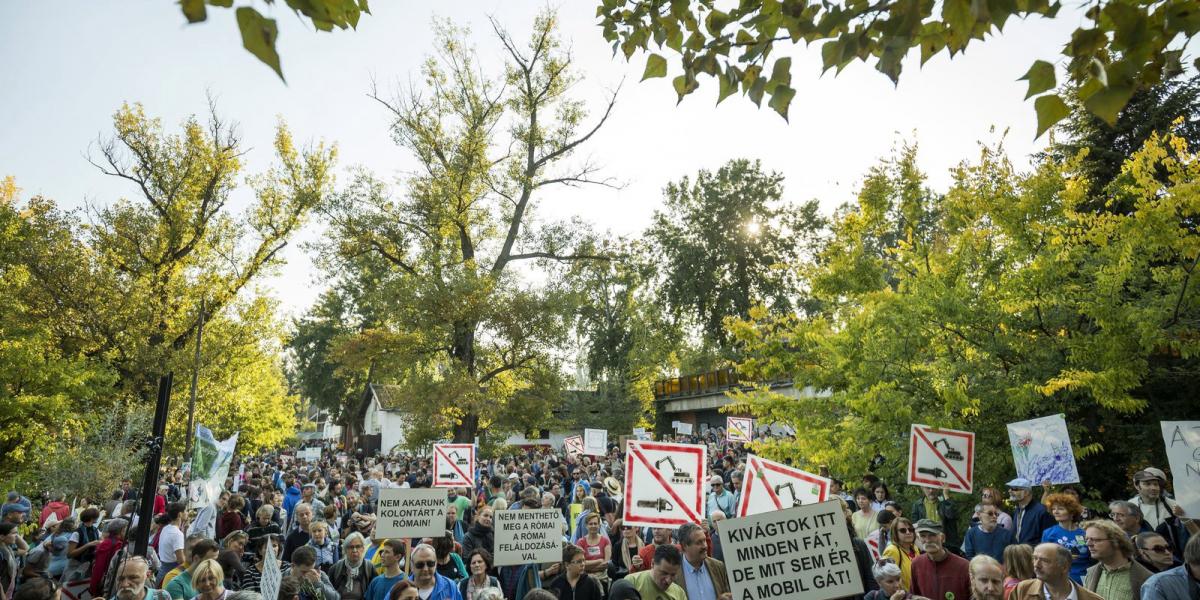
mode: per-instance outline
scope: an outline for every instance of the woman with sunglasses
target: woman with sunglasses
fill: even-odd
[[[645,544],[638,532],[638,528],[631,526],[625,526],[619,518],[614,524],[619,530],[621,535],[617,551],[612,553],[611,564],[611,575],[613,579],[620,579],[642,566],[642,560],[639,554]]]
[[[901,569],[901,587],[905,590],[910,590],[912,582],[912,561],[921,553],[916,544],[916,534],[915,529],[911,521],[904,517],[898,517],[892,521],[890,528],[889,541],[882,554],[884,558],[889,559]]]
[[[544,587],[552,592],[561,600],[604,600],[604,595],[601,585],[597,580],[586,574],[584,570],[585,560],[583,548],[573,545],[563,545],[563,573]]]

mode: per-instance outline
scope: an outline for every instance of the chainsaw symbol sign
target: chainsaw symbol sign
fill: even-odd
[[[970,493],[972,489],[974,451],[974,433],[954,430],[938,429],[924,425],[912,424],[910,434],[910,451],[908,475],[908,484],[940,488],[944,486],[951,490]]]

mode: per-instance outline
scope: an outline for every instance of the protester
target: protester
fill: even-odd
[[[1033,553],[1033,567],[1036,578],[1019,583],[1012,595],[1013,600],[1105,600],[1099,596],[1083,587],[1071,579],[1072,554],[1066,547],[1052,542],[1038,544]]]
[[[389,593],[394,585],[404,579],[404,573],[400,566],[405,553],[404,545],[402,541],[394,539],[383,540],[376,554],[380,560],[383,570],[370,583],[365,596],[366,600],[387,600]]]
[[[255,549],[256,561],[250,564],[243,564],[244,569],[240,576],[239,589],[246,591],[260,591],[261,580],[263,572],[266,567],[265,562],[268,543],[272,546],[276,559],[279,563],[280,573],[290,568],[288,563],[280,561],[282,546],[279,535],[269,534],[257,538]]]
[[[858,508],[852,515],[851,519],[855,532],[855,537],[863,540],[867,539],[871,532],[879,528],[879,524],[876,519],[875,512],[872,506],[871,493],[867,488],[859,488],[854,491],[853,496]]]
[[[548,583],[545,588],[553,592],[559,599],[586,600],[603,600],[604,596],[602,587],[599,581],[586,573],[586,560],[585,551],[578,546],[570,545],[563,545],[562,574]],[[600,515],[591,515],[598,520]]]
[[[285,539],[283,554],[283,560],[292,562],[292,553],[297,549],[308,544],[312,537],[310,531],[314,514],[311,504],[300,503],[295,506],[293,528],[288,534]]]
[[[493,565],[491,556],[485,549],[475,549],[468,557],[467,563],[470,571],[470,576],[461,580],[458,585],[460,594],[464,600],[478,600],[482,591],[489,589],[494,589],[499,592],[501,588],[499,580],[493,576],[489,575]]]
[[[624,579],[635,587],[643,600],[657,600],[662,597],[671,600],[689,600],[682,587],[675,583],[679,576],[681,571],[682,556],[679,549],[672,545],[664,544],[656,546],[649,569],[634,573]]]
[[[608,579],[607,573],[608,565],[612,558],[612,546],[609,538],[600,532],[602,519],[600,514],[595,513],[586,514],[585,524],[586,533],[577,540],[575,545],[582,549],[584,554],[584,569],[587,574],[604,582]]]
[[[1180,566],[1183,562],[1176,558],[1167,540],[1157,533],[1147,532],[1138,535],[1135,539],[1139,563],[1153,573],[1157,573]]]
[[[1143,584],[1141,600],[1185,600],[1189,598],[1196,598],[1199,591],[1198,587],[1200,580],[1200,536],[1194,536],[1188,542],[1183,551],[1183,563],[1179,566],[1153,575]]]
[[[658,547],[670,544],[674,531],[668,528],[652,528],[652,543],[645,545],[638,553],[640,560],[631,571],[636,573],[641,571],[648,570],[652,567],[652,561]]]
[[[1098,563],[1088,569],[1085,576],[1084,587],[1089,590],[1095,592],[1106,600],[1135,600],[1140,598],[1141,585],[1153,574],[1134,560],[1134,546],[1124,531],[1112,521],[1091,521],[1084,524],[1085,540],[1091,556]]]
[[[170,600],[170,595],[166,591],[154,589],[151,585],[153,573],[148,562],[140,556],[132,556],[121,564],[116,574],[114,587],[115,591],[114,600]]]
[[[125,534],[130,522],[124,519],[118,518],[108,522],[105,527],[106,536],[96,548],[95,556],[92,563],[92,567],[89,590],[93,596],[99,597],[104,595],[102,587],[103,580],[112,559],[125,545]]]
[[[612,553],[611,560],[613,579],[620,579],[629,573],[640,569],[643,562],[640,553],[645,545],[638,532],[636,527],[624,525],[620,519],[613,524],[620,533],[620,538],[617,544],[617,550]]]
[[[331,540],[330,527],[326,521],[312,522],[309,528],[311,538],[306,546],[314,549],[317,557],[317,567],[325,573],[341,558],[340,549],[336,541]]]
[[[1148,467],[1134,474],[1133,482],[1137,495],[1129,499],[1129,502],[1137,506],[1141,512],[1150,529],[1155,530],[1168,518],[1172,516],[1175,509],[1178,505],[1171,499],[1164,496],[1163,492],[1167,482],[1166,474],[1161,470],[1153,467]]]
[[[165,517],[168,522],[158,531],[156,551],[160,562],[160,567],[157,579],[160,586],[165,575],[186,561],[185,537],[181,527],[186,507],[183,503],[172,503],[166,506]]]
[[[972,600],[1002,600],[1004,595],[1004,582],[1005,574],[1000,562],[988,555],[982,554],[971,559],[968,566],[970,580]]]
[[[296,579],[301,583],[301,598],[313,598],[319,600],[339,600],[339,595],[327,575],[318,568],[316,550],[310,546],[302,546],[293,552],[290,571],[286,574]]]
[[[913,560],[911,593],[929,598],[952,600],[969,598],[970,584],[968,561],[948,551],[945,546],[946,540],[942,525],[926,518],[915,523],[915,530],[925,552]]]
[[[196,593],[193,600],[224,600],[229,592],[223,587],[224,573],[222,568],[217,560],[207,559],[198,564],[192,575],[192,587]]]
[[[879,589],[872,590],[863,596],[863,600],[908,600],[914,597],[909,592],[901,587],[901,570],[891,559],[881,558],[872,568],[872,574]]]
[[[219,546],[212,540],[203,538],[198,540],[192,545],[188,555],[189,566],[179,574],[165,583],[163,587],[170,595],[173,600],[189,600],[196,595],[193,583],[196,570],[200,564],[210,560],[214,562],[220,551]]]
[[[1032,546],[1041,543],[1043,532],[1055,525],[1054,519],[1040,502],[1035,502],[1032,494],[1031,483],[1027,479],[1019,477],[1007,483],[1011,500],[1014,506],[1012,518],[1013,522],[1015,543]]]
[[[964,539],[962,550],[965,558],[970,559],[980,554],[989,556],[998,561],[1002,561],[1004,549],[1014,542],[1014,536],[1011,530],[999,527],[999,516],[1001,512],[997,507],[989,503],[982,505],[979,511],[979,523],[969,528]]]
[[[486,551],[490,554],[494,554],[494,533],[492,527],[493,511],[491,507],[485,506],[476,511],[475,520],[464,536],[462,543],[463,553],[468,555],[475,549],[481,549]]]
[[[912,591],[912,561],[921,553],[916,546],[916,531],[911,521],[903,517],[898,517],[892,522],[889,542],[882,553],[882,557],[890,560],[901,569],[901,588]]]
[[[1004,498],[997,489],[990,487],[984,487],[981,492],[981,505],[985,505],[990,504],[996,507],[999,512],[999,516],[997,520],[999,526],[1012,531],[1014,530],[1012,517],[1004,510]]]
[[[1091,557],[1085,541],[1085,532],[1079,524],[1083,509],[1075,495],[1062,493],[1048,494],[1042,501],[1049,510],[1056,524],[1043,532],[1042,541],[1055,543],[1067,549],[1072,557],[1070,576],[1075,583],[1082,583],[1084,573],[1096,562]]]
[[[922,520],[929,520],[942,526],[945,543],[956,548],[960,545],[958,529],[958,522],[957,509],[949,496],[949,489],[943,484],[942,488],[924,487],[920,488],[924,498],[914,503],[910,518],[915,522]]]
[[[706,598],[720,600],[730,600],[732,596],[727,573],[724,563],[708,555],[705,534],[700,527],[692,523],[684,523],[677,531],[683,556],[680,572],[675,581],[690,598]]]
[[[1020,582],[1034,578],[1032,558],[1032,548],[1024,544],[1012,544],[1005,549],[1002,562],[1005,571],[1004,588],[1004,598],[1008,600],[1012,592]]]
[[[436,552],[432,546],[425,544],[419,544],[414,549],[410,557],[413,575],[412,579],[422,600],[463,600],[457,587],[451,580],[438,574],[436,570]]]

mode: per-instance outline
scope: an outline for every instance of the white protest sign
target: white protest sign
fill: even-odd
[[[315,462],[320,460],[321,456],[321,452],[320,448],[306,448],[301,450],[301,458],[306,461]]]
[[[564,448],[568,455],[577,455],[584,454],[584,444],[582,436],[577,435],[575,436],[570,436],[564,439]]]
[[[651,436],[645,428],[633,428],[633,437],[638,440],[649,441],[651,440]]]
[[[1006,425],[1017,475],[1032,482],[1038,483],[1048,480],[1053,484],[1076,483],[1080,480],[1063,414],[1057,414]]]
[[[471,444],[460,444],[447,443],[434,445],[433,465],[434,487],[465,487],[473,490],[475,482],[475,446]]]
[[[821,600],[859,595],[863,589],[840,502],[830,501],[733,519],[727,519],[718,523],[733,598],[737,600]]]
[[[1200,421],[1165,421],[1160,422],[1169,463],[1176,502],[1182,506],[1186,514],[1194,518],[1200,515]]]
[[[690,423],[680,422],[676,422],[675,427],[676,432],[682,435],[688,435],[692,434],[693,430],[693,425]]]
[[[700,523],[704,515],[706,446],[700,445],[638,441],[630,440],[627,445],[625,472],[625,493],[623,505],[623,521],[625,525],[676,528],[684,523]]]
[[[496,511],[494,515],[494,543],[495,551],[494,562],[495,566],[505,566],[557,562],[562,561],[563,518],[562,512],[557,509],[518,509]]]
[[[944,429],[937,429],[924,425],[912,424],[910,434],[910,451],[908,475],[908,484],[929,487],[941,488],[945,484],[950,490],[971,493],[973,487],[974,433]]]
[[[736,515],[740,517],[789,508],[796,506],[815,504],[827,500],[831,480],[779,463],[753,455],[748,455],[746,463],[746,470],[742,483]]]
[[[598,456],[603,456],[607,454],[607,430],[597,429],[584,429],[584,454]]]
[[[726,436],[728,441],[735,442],[748,442],[752,441],[753,435],[753,419],[749,418],[735,417],[727,417]]]
[[[440,537],[446,532],[447,491],[443,489],[419,489],[381,488],[379,492],[375,533],[376,538],[409,538]]]
[[[279,589],[281,582],[282,576],[280,563],[275,554],[274,544],[270,543],[265,543],[266,553],[264,559],[264,563],[261,574],[260,591],[264,598],[278,598]]]

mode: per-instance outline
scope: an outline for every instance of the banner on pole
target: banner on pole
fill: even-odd
[[[718,522],[733,598],[740,600],[825,600],[861,594],[863,588],[841,504],[835,501],[830,501]]]
[[[471,444],[463,444],[446,443],[442,444],[434,444],[433,463],[433,487],[465,487],[470,490],[474,488],[476,467],[475,460],[475,446]]]
[[[552,509],[521,509],[497,511],[494,516],[495,566],[506,566],[558,562],[562,560],[563,520],[561,510]]]
[[[1187,515],[1200,515],[1200,421],[1162,421],[1161,425],[1168,458],[1176,501],[1184,510]]]
[[[224,486],[235,450],[239,432],[235,432],[231,437],[223,441],[216,440],[210,430],[202,425],[197,424],[191,463],[192,475],[188,485],[189,508],[201,508],[215,504]]]
[[[599,429],[584,429],[584,454],[596,456],[603,456],[607,454],[607,430]]]
[[[1007,425],[1008,433],[1017,475],[1027,479],[1035,484],[1048,480],[1053,484],[1075,483],[1080,481],[1064,416],[1057,414]]]
[[[623,521],[625,525],[675,528],[685,523],[700,523],[704,516],[706,447],[702,445],[638,441],[630,440],[628,444],[625,469],[625,492],[623,506]]]
[[[427,489],[382,488],[379,491],[375,537],[384,539],[397,538],[409,538],[440,537],[446,532],[447,490],[435,488]]]
[[[910,432],[910,451],[908,475],[908,485],[941,488],[944,484],[949,490],[971,493],[973,488],[974,433],[962,431],[933,428],[926,425],[912,424]]]
[[[726,436],[728,441],[735,442],[751,442],[753,437],[753,419],[749,418],[735,417],[727,417]]]
[[[746,470],[740,493],[736,516],[741,517],[804,505],[809,505],[827,501],[831,480],[789,466],[753,455],[748,455],[746,463]]]

